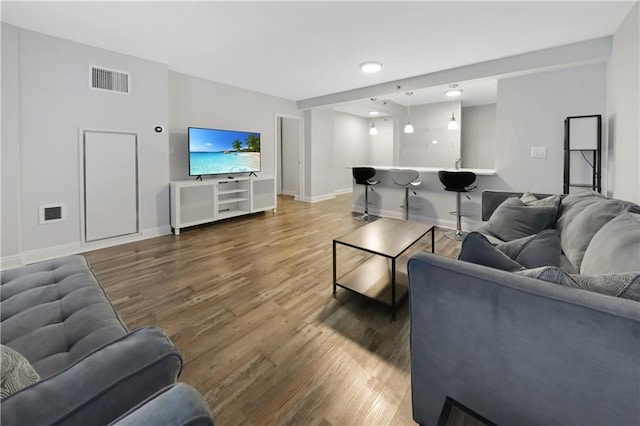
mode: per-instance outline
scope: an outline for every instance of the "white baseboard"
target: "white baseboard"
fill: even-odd
[[[304,201],[313,203],[327,200],[336,198],[334,193],[329,193],[331,194],[318,195],[320,196],[306,197],[305,196]]]
[[[294,197],[298,195],[297,192],[297,191],[286,190],[282,190],[279,194],[280,195],[294,196]]]
[[[334,191],[335,196],[336,195],[338,195],[350,193],[354,192],[352,187],[348,187],[348,188],[339,189]]]
[[[450,220],[417,215],[414,213],[410,213],[410,220],[412,221],[424,223],[429,223],[441,228],[456,229],[456,220]],[[369,215],[374,216],[384,217],[404,220],[404,213],[396,211],[380,209],[370,206],[369,209]],[[467,220],[463,217],[462,230],[466,232],[469,232],[477,226],[479,222]],[[364,214],[364,209],[359,206],[352,205],[352,211],[359,214]]]
[[[21,253],[22,263],[26,265],[37,262],[70,255],[79,253],[83,251],[82,246],[79,241],[72,243],[45,248],[27,251]]]
[[[32,263],[75,254],[106,248],[171,234],[171,227],[167,225],[165,226],[144,229],[141,233],[133,235],[109,239],[83,244],[77,242],[23,252],[18,255],[11,256],[0,259],[0,270],[26,265]]]
[[[0,258],[0,270],[3,270],[21,266],[23,266],[22,259],[20,255],[11,255],[13,256],[8,256]]]

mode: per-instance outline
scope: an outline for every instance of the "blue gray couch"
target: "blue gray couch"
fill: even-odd
[[[1,343],[22,354],[40,376],[40,381],[16,392],[1,401],[1,422],[3,426],[56,424],[103,425],[112,422],[131,410],[153,403],[148,398],[174,385],[182,367],[181,355],[166,335],[157,327],[144,327],[129,332],[116,313],[83,256],[71,256],[3,271],[0,277],[0,327]],[[200,399],[193,399],[194,405],[207,412],[206,405]],[[183,401],[185,393],[178,390],[168,393]],[[191,418],[191,406],[185,405],[184,418]]]
[[[408,262],[410,316],[411,377],[414,421],[433,426],[438,420],[447,396],[496,424],[541,425],[638,425],[640,421],[640,302],[556,284],[489,267],[426,253],[418,253]],[[577,259],[566,241],[563,246],[563,266],[591,274],[640,270],[640,215],[630,214],[638,207],[629,204],[630,208],[619,212],[618,222],[628,221],[626,230],[608,219],[586,240],[587,250],[581,253],[579,265],[567,265],[567,259]],[[562,228],[575,221],[586,221],[578,215],[587,210],[588,203],[580,205],[570,216],[566,207],[577,197],[566,197],[554,226]],[[486,220],[506,197],[522,193],[489,194],[483,200],[483,215]]]

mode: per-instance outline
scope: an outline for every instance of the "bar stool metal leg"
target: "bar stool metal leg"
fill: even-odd
[[[456,192],[456,231],[452,232],[445,233],[445,237],[454,240],[458,241],[462,241],[467,234],[461,230],[461,219],[462,215],[461,208],[461,192]]]
[[[409,193],[409,189],[406,185],[405,187],[405,220],[409,221],[409,197],[408,199]]]
[[[365,202],[364,213],[362,217],[360,218],[363,220],[367,220],[369,219],[368,208],[368,196],[369,188],[366,184],[365,186]]]

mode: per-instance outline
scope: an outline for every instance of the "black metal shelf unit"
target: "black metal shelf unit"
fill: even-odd
[[[564,194],[568,194],[571,187],[590,188],[601,193],[601,167],[602,135],[602,115],[586,115],[580,116],[567,117],[564,122],[564,190]],[[575,162],[576,158],[572,158],[572,153],[580,153],[581,160],[589,166],[591,170],[591,183],[583,182],[575,182],[571,180],[572,160]],[[591,161],[587,158],[591,156]]]

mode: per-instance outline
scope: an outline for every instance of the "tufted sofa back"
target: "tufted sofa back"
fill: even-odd
[[[101,346],[126,334],[128,330],[116,313],[83,256],[70,256],[0,272],[0,333],[1,343],[14,349],[25,356],[43,379],[56,373]]]

